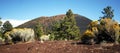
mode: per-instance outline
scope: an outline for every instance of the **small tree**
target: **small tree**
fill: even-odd
[[[36,39],[40,40],[41,35],[45,34],[44,33],[42,24],[37,24],[34,29],[36,35]]]
[[[4,32],[12,30],[13,28],[12,24],[8,21],[7,21],[3,24],[3,28]]]
[[[113,14],[114,10],[112,10],[111,6],[107,6],[107,7],[103,9],[102,14],[104,14],[104,16],[100,18],[108,18],[112,19],[114,16],[114,12]]]
[[[52,29],[50,39],[53,40],[60,40],[61,36],[59,36],[61,28],[60,23],[61,25],[60,21],[56,21],[54,22],[53,22],[52,27],[51,31]]]

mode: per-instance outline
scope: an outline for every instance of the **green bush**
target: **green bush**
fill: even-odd
[[[55,40],[55,35],[52,33],[51,33],[50,38],[50,40],[53,40],[51,41]]]
[[[34,28],[35,34],[36,36],[34,37],[38,40],[40,40],[40,38],[44,33],[42,24],[38,23],[40,24],[37,24]]]

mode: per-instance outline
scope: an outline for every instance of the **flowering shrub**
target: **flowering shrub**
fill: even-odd
[[[86,31],[83,35],[81,39],[82,39],[82,43],[83,42],[87,43],[85,42],[90,43],[91,41],[92,38],[92,42],[93,41],[97,43],[99,43],[103,41],[109,42],[113,42],[118,43],[120,34],[120,28],[118,22],[116,22],[116,21],[109,18],[104,18],[100,20],[99,19],[99,23],[98,21],[94,21],[89,24],[89,27],[87,31],[86,29]],[[96,39],[96,41],[93,40]]]

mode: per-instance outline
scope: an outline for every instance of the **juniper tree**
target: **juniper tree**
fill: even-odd
[[[11,31],[13,28],[12,24],[8,21],[6,21],[3,25],[3,27],[4,33],[8,31]]]

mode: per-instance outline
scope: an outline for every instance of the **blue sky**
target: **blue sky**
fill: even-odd
[[[119,23],[120,21],[120,9],[119,4],[120,6],[120,0],[0,0],[0,17],[2,18],[3,22],[7,20],[11,20],[9,21],[15,26],[16,26],[25,22],[32,19],[42,16],[52,16],[61,14],[65,14],[68,9],[72,9],[73,13],[82,15],[89,18],[89,19],[94,20],[98,20],[100,16],[104,16],[103,15],[101,12],[103,9],[104,8],[107,6],[111,6],[114,10],[114,16],[115,14],[114,19],[117,20]]]

